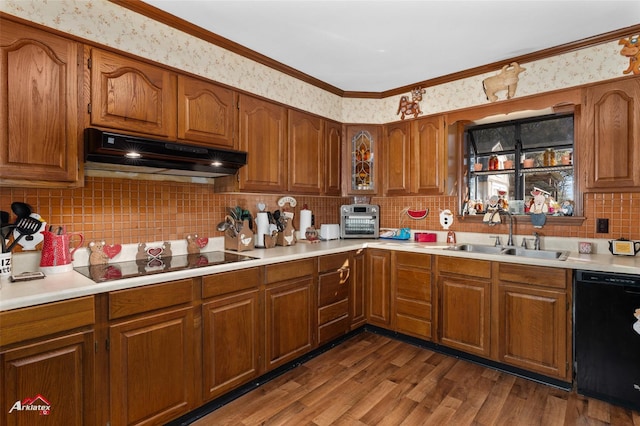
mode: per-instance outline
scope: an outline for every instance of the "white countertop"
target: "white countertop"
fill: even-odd
[[[0,291],[0,311],[31,306],[73,298],[157,283],[182,279],[253,267],[354,250],[367,247],[416,252],[431,254],[551,267],[634,274],[640,274],[640,256],[613,256],[600,245],[597,254],[578,254],[576,242],[563,239],[558,241],[546,240],[543,248],[565,250],[568,245],[573,245],[577,250],[570,250],[570,256],[566,261],[532,259],[512,256],[483,254],[445,250],[447,246],[444,242],[428,243],[420,243],[409,240],[371,240],[353,239],[325,241],[311,244],[299,242],[292,246],[267,249],[257,249],[240,253],[257,259],[193,269],[169,272],[119,280],[97,283],[75,271],[49,275],[43,279],[31,281],[14,283],[2,279]],[[39,253],[25,253],[14,255],[14,272],[36,271],[39,260]],[[487,244],[487,234],[476,235],[464,235],[464,242]],[[222,240],[212,238],[210,243],[203,251],[222,250]],[[74,260],[74,266],[86,266],[87,259],[80,254],[79,264]],[[182,254],[180,245],[172,243],[174,255]],[[458,238],[459,244],[463,238]]]

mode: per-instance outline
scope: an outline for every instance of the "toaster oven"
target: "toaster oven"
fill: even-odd
[[[357,204],[351,205],[343,205],[340,209],[340,236],[342,239],[353,238],[379,238],[379,205]]]

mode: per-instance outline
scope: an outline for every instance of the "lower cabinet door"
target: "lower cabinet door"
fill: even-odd
[[[194,407],[194,331],[193,310],[189,307],[143,317],[111,325],[109,329],[110,349],[110,369],[111,425],[151,425],[162,424],[171,419],[186,413]]]
[[[440,276],[438,280],[440,299],[439,337],[441,344],[473,354],[485,357],[490,357],[490,282],[459,277]]]
[[[286,284],[272,284],[265,289],[266,365],[267,371],[303,355],[310,350],[314,343],[312,329],[313,295],[313,277],[307,277],[294,281],[290,281]]]
[[[207,400],[218,396],[256,377],[259,373],[259,352],[258,348],[259,336],[258,330],[259,302],[258,290],[230,296],[219,297],[202,305],[203,329],[203,398]]]
[[[499,361],[549,376],[567,380],[569,370],[567,345],[567,297],[565,291],[529,286],[499,285],[499,321],[498,325],[499,345]]]
[[[2,391],[0,400],[3,411],[0,415],[0,424],[10,426],[26,426],[44,424],[56,425],[81,426],[95,423],[94,413],[94,335],[92,331],[87,331],[47,340],[6,351],[0,354],[1,363]],[[31,410],[35,405],[42,409]]]

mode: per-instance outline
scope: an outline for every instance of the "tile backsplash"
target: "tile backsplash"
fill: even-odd
[[[73,189],[44,189],[0,188],[0,209],[11,213],[10,207],[12,201],[24,201],[50,225],[65,225],[68,232],[82,232],[86,241],[103,240],[109,244],[172,240],[182,239],[189,234],[214,237],[224,235],[215,228],[225,217],[226,207],[238,205],[249,210],[255,215],[258,202],[265,203],[268,211],[279,209],[277,202],[284,194],[215,194],[211,185],[161,181],[149,181],[96,177],[86,177],[84,187]],[[298,228],[298,212],[306,203],[314,213],[316,224],[327,223],[337,223],[339,206],[346,200],[339,197],[294,196],[297,202],[296,208],[288,209],[295,212],[294,226]]]
[[[224,219],[226,207],[238,205],[256,214],[258,202],[265,203],[269,212],[278,209],[277,200],[288,193],[274,194],[214,193],[212,185],[191,183],[146,181],[103,177],[86,177],[85,187],[73,189],[54,189],[0,188],[0,209],[10,212],[11,201],[25,201],[50,225],[66,225],[68,232],[82,232],[87,242],[104,240],[109,244],[121,244],[182,239],[189,233],[212,237],[223,235],[215,229],[217,224]],[[584,203],[586,220],[581,226],[547,225],[540,231],[542,235],[567,237],[616,239],[622,237],[640,241],[640,193],[585,193]],[[458,209],[456,196],[413,196],[409,197],[373,197],[371,202],[381,206],[381,227],[395,228],[400,227],[423,230],[440,230],[439,211],[448,207],[455,213]],[[294,226],[298,229],[298,213],[305,204],[314,212],[316,226],[327,223],[339,223],[339,205],[351,203],[351,197],[294,196],[296,201]],[[457,219],[451,229],[462,232],[506,233],[506,225],[491,228],[481,223]],[[425,219],[414,220],[400,213],[407,207],[414,209],[429,209],[430,213]],[[609,218],[609,234],[596,234],[596,218]],[[530,235],[534,230],[530,224],[516,223],[515,234]]]

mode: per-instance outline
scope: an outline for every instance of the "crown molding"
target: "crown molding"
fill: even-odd
[[[512,62],[526,63],[566,53],[640,33],[640,24],[628,27],[565,44],[500,61],[400,87],[381,92],[367,92],[345,91],[241,45],[152,6],[140,0],[107,0],[113,3],[179,30],[271,68],[326,91],[345,98],[355,98],[380,99],[408,92],[418,86],[426,88],[498,70],[503,66]]]

